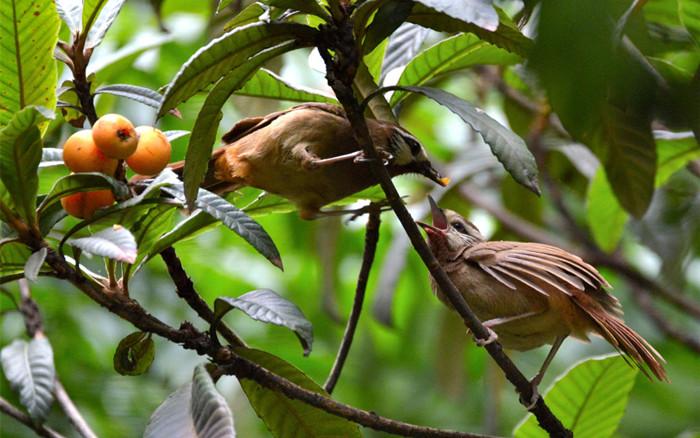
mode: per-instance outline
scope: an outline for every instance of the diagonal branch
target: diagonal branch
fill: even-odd
[[[370,208],[368,222],[366,226],[365,245],[362,263],[358,278],[353,306],[345,330],[343,338],[331,371],[323,387],[329,394],[333,392],[341,373],[349,352],[360,316],[364,300],[369,275],[375,256],[379,236],[380,216],[381,212],[379,206],[370,203]]]
[[[64,436],[58,433],[49,427],[35,423],[29,416],[12,405],[2,397],[0,397],[0,411],[30,428],[40,436],[48,438],[64,438]]]
[[[359,53],[352,29],[352,23],[345,16],[342,21],[321,28],[321,36],[317,44],[320,53],[326,65],[326,74],[327,80],[344,109],[353,129],[354,137],[369,159],[370,171],[379,182],[391,206],[417,252],[440,288],[471,331],[477,338],[487,340],[489,334],[439,264],[423,239],[413,219],[401,201],[398,193],[386,169],[378,158],[376,151],[360,106],[352,90],[353,77],[359,63]],[[485,347],[504,372],[507,378],[521,395],[521,401],[526,407],[533,396],[533,389],[528,380],[505,354],[499,342],[492,342]],[[564,427],[548,408],[540,396],[531,410],[540,424],[551,436],[569,437],[573,434]]]

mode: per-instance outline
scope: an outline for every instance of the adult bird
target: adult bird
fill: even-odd
[[[430,197],[433,225],[417,222],[426,232],[431,250],[467,303],[491,334],[488,340],[479,342],[480,346],[497,340],[506,348],[524,351],[548,344],[552,346],[540,370],[532,380],[534,404],[538,396],[537,388],[546,370],[565,338],[570,336],[589,342],[589,334],[599,335],[632,360],[646,376],[650,377],[648,370],[660,380],[667,381],[663,357],[643,338],[623,322],[620,302],[605,290],[610,286],[597,270],[577,256],[557,247],[540,243],[505,241],[486,241],[474,225],[454,211],[440,209]],[[441,301],[452,307],[447,298],[431,277],[433,290]]]

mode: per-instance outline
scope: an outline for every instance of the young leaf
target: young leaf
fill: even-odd
[[[0,351],[0,359],[4,373],[12,388],[19,393],[21,404],[26,407],[30,417],[41,424],[48,415],[53,401],[53,393],[55,377],[55,372],[52,349],[48,339],[42,336],[37,336],[28,343],[23,340],[16,340]]]
[[[113,227],[100,231],[89,237],[68,240],[69,244],[86,252],[96,255],[132,264],[135,260],[137,255],[137,246],[134,236],[126,229],[119,225],[114,225]]]
[[[482,110],[452,94],[439,89],[424,87],[401,86],[397,88],[425,95],[451,110],[473,129],[479,133],[483,139],[490,147],[493,153],[517,182],[539,195],[540,191],[537,180],[537,167],[534,157],[528,149],[524,141],[514,133],[489,116]]]
[[[247,62],[253,56],[268,48],[273,47],[286,41],[298,41],[300,46],[311,45],[316,31],[310,27],[293,23],[262,23],[258,22],[236,28],[229,32],[213,40],[208,44],[197,51],[181,68],[169,85],[165,93],[163,102],[158,112],[158,117],[162,116],[168,111],[198,92],[229,73],[233,69]]]
[[[155,357],[155,345],[149,334],[144,332],[134,332],[122,339],[118,345],[113,358],[114,369],[121,375],[141,375],[148,371]]]
[[[38,186],[37,170],[41,159],[42,151],[41,133],[37,125],[47,119],[45,111],[37,107],[26,107],[14,115],[9,122],[0,132],[0,180],[9,194],[20,216],[32,225],[36,222],[35,209]]]
[[[215,301],[215,313],[217,318],[221,318],[234,307],[241,310],[253,319],[264,322],[286,327],[294,331],[303,346],[305,356],[310,353],[313,340],[312,324],[306,318],[298,307],[290,301],[269,289],[259,289],[247,293],[236,298],[226,297],[218,297]]]
[[[630,392],[634,385],[637,369],[628,365],[619,354],[596,357],[579,362],[562,375],[547,392],[544,399],[554,415],[578,438],[606,438],[613,435],[624,413]],[[538,426],[535,417],[530,413],[516,428],[514,434],[515,438],[528,438],[547,437],[546,432]]]
[[[126,0],[107,0],[104,4],[88,33],[85,45],[86,50],[87,49],[93,48],[100,44],[104,36],[113,23]]]
[[[24,268],[25,276],[28,280],[32,281],[36,281],[38,277],[39,273],[44,262],[48,252],[46,247],[42,247],[41,249],[33,253],[29,258],[26,263]]]
[[[216,389],[214,383],[203,365],[199,365],[195,368],[192,381],[182,386],[168,397],[156,410],[152,415],[146,427],[143,438],[235,438],[235,433],[232,414],[224,398]]]
[[[156,109],[160,107],[163,98],[161,94],[149,88],[125,84],[115,84],[100,87],[95,90],[94,94],[99,94],[104,93],[127,98],[139,102]]]
[[[0,128],[6,126],[15,113],[30,105],[40,105],[53,111],[56,103],[57,69],[53,54],[57,41],[61,22],[56,12],[53,0],[26,1],[22,0],[3,0],[0,4],[0,41],[2,41],[2,54],[0,58],[0,81],[2,88],[0,95]]]
[[[220,221],[230,229],[240,236],[276,266],[282,269],[282,263],[279,252],[273,241],[267,233],[260,225],[239,209],[224,199],[213,193],[200,188],[196,203],[196,207],[202,210],[214,218]],[[173,188],[164,188],[164,190],[182,199],[184,196],[182,186],[175,185]]]
[[[54,185],[39,206],[38,209],[40,215],[52,204],[56,202],[61,198],[70,194],[78,192],[90,191],[98,189],[111,189],[118,199],[127,196],[129,192],[128,186],[104,174],[97,172],[87,172],[85,173],[76,173],[60,178]]]
[[[460,2],[455,2],[451,0],[416,0],[420,3],[439,12],[443,13],[448,16],[462,21],[466,23],[472,23],[486,30],[493,31],[497,29],[499,22],[498,15],[490,0],[468,0]]]
[[[82,21],[83,5],[81,0],[57,0],[55,1],[57,11],[62,20],[67,24],[71,34],[74,34],[82,29]]]
[[[273,435],[277,437],[306,437],[310,438],[333,437],[358,438],[362,436],[358,426],[347,420],[330,414],[300,401],[288,398],[280,392],[272,390],[262,386],[251,380],[241,379],[240,383],[251,405]],[[241,347],[235,349],[237,354],[260,365],[266,369],[289,380],[306,389],[324,395],[328,395],[322,388],[300,370],[282,359],[263,351]]]
[[[263,68],[255,73],[235,94],[255,97],[259,97],[299,102],[314,102],[337,103],[337,100],[332,96],[321,91],[290,83],[285,80],[273,72]]]
[[[481,40],[471,34],[460,34],[441,41],[423,51],[409,62],[399,78],[397,85],[424,85],[438,76],[482,64],[497,65],[510,65],[521,61],[519,56]],[[390,103],[393,107],[408,94],[398,90],[391,96]]]

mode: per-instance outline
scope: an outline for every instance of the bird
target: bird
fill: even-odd
[[[244,118],[221,138],[226,145],[213,151],[202,187],[221,194],[246,186],[254,187],[284,197],[297,206],[301,219],[313,219],[333,212],[321,211],[322,207],[379,183],[371,172],[367,158],[354,138],[352,128],[342,108],[336,105],[321,103],[306,103],[264,116]],[[441,176],[431,164],[421,143],[405,129],[392,122],[367,119],[367,126],[376,149],[391,177],[411,173],[420,174],[444,187],[450,179]],[[177,173],[182,173],[184,161],[169,166]]]
[[[548,344],[553,345],[539,371],[530,382],[533,389],[533,406],[539,396],[537,389],[547,368],[565,339],[570,336],[588,342],[590,334],[599,335],[628,358],[651,380],[650,372],[661,381],[668,381],[663,364],[665,360],[645,339],[624,323],[622,309],[618,300],[606,290],[611,287],[598,271],[579,257],[555,246],[540,243],[509,241],[486,241],[475,225],[454,211],[440,209],[433,199],[429,197],[433,225],[417,222],[425,231],[430,249],[464,299],[489,332],[489,339],[475,341],[482,346],[498,340],[504,348],[526,351]],[[431,287],[439,299],[452,309],[450,302],[431,276]]]

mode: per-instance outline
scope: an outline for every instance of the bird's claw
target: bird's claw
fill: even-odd
[[[534,408],[541,397],[540,393],[539,393],[537,385],[531,382],[532,388],[532,394],[528,403],[524,402],[522,396],[520,398],[521,403],[525,406],[528,411],[530,411]]]
[[[485,326],[486,330],[487,330],[489,335],[488,338],[484,339],[476,337],[475,338],[475,342],[478,346],[483,347],[494,342],[498,340],[498,336],[492,329],[487,326]]]
[[[390,161],[394,158],[392,154],[384,151],[378,151],[378,159],[381,159],[383,165],[388,165]],[[368,163],[374,161],[376,159],[368,158],[363,153],[354,158],[353,163]]]

